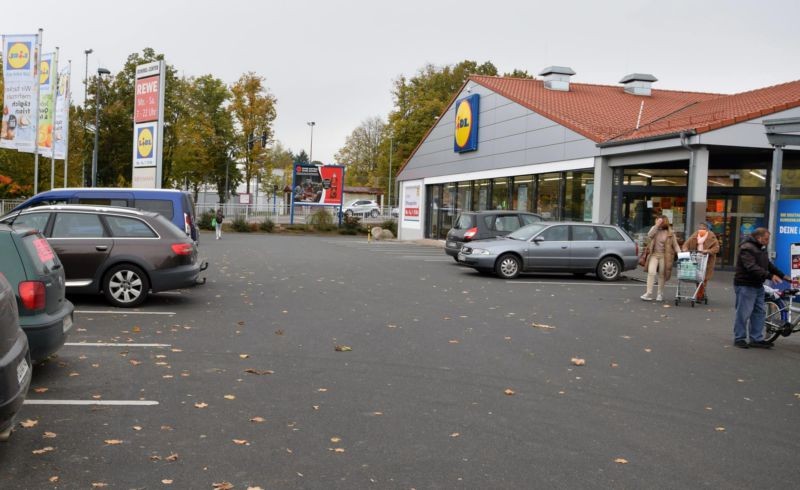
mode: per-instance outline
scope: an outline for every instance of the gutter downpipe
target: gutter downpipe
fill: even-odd
[[[695,180],[694,155],[693,149],[688,143],[689,132],[680,132],[680,143],[682,147],[689,151],[690,156],[689,163],[689,182],[687,200],[688,200],[686,226],[689,228],[684,233],[695,230],[693,222],[694,216],[693,186],[695,185],[694,178]]]
[[[776,252],[775,243],[777,228],[778,201],[780,200],[782,179],[783,150],[783,146],[779,145],[773,145],[773,153],[772,168],[770,182],[770,194],[768,227],[771,237],[768,247],[768,254],[771,260],[776,259]]]

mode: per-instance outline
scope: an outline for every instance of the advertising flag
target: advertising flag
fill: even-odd
[[[34,152],[36,143],[35,126],[36,126],[37,102],[35,90],[37,71],[36,65],[38,45],[37,34],[25,35],[2,36],[4,91],[2,114],[2,122],[0,126],[0,148],[16,149],[20,151]]]
[[[56,97],[55,91],[57,83],[57,55],[54,53],[43,53],[39,66],[39,74],[38,78],[40,86],[39,101],[39,113],[38,136],[37,140],[39,154],[45,156],[51,156],[53,145],[54,105]]]
[[[69,114],[70,92],[70,81],[71,75],[69,65],[61,70],[58,77],[58,93],[56,103],[55,116],[54,139],[55,159],[65,159],[68,141]]]

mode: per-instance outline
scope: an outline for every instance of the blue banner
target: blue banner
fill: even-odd
[[[800,244],[800,200],[779,200],[778,205],[776,232],[776,236],[772,237],[775,241],[775,248],[776,252],[775,265],[787,275],[791,275],[792,267],[792,244]],[[797,267],[800,271],[800,262]]]

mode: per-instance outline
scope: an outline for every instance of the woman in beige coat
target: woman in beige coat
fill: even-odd
[[[669,280],[675,257],[680,248],[668,219],[663,216],[658,216],[655,223],[648,233],[649,242],[647,248],[649,255],[646,267],[647,273],[647,289],[645,294],[641,296],[642,301],[653,301],[653,286],[657,279],[658,285],[656,301],[663,301],[664,284]]]
[[[716,257],[720,250],[720,244],[714,233],[708,229],[707,223],[699,223],[697,231],[690,236],[683,245],[682,251],[698,251],[708,254],[706,266],[705,280],[699,287],[697,294],[697,299],[700,300],[704,298],[707,285],[713,274]]]

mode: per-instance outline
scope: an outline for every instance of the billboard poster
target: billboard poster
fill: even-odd
[[[38,135],[37,142],[39,154],[45,156],[51,156],[52,152],[54,121],[54,115],[56,94],[55,93],[57,69],[57,58],[55,53],[43,53],[39,66],[39,75],[38,77],[40,86],[39,101],[39,112]]]
[[[779,200],[778,204],[776,230],[775,242],[776,256],[774,262],[777,267],[783,272],[788,274],[794,267],[793,253],[791,250],[793,244],[800,244],[800,200]]]
[[[36,34],[28,35],[3,36],[3,65],[4,87],[2,117],[2,122],[0,126],[0,148],[14,149],[27,152],[34,152],[36,140],[36,107],[38,102],[36,96],[36,64],[38,39]]]
[[[138,65],[135,70],[133,156],[132,181],[133,187],[161,188],[162,176],[162,149],[164,113],[165,80],[166,66],[164,60]]]
[[[421,185],[410,185],[404,187],[403,204],[403,222],[419,222],[420,218],[420,211],[421,189]]]
[[[295,204],[341,206],[343,197],[344,167],[336,165],[325,165],[321,166],[311,165],[295,165],[294,170],[292,199]]]
[[[473,94],[469,96],[461,99],[456,102],[456,115],[454,137],[454,152],[460,153],[465,152],[474,151],[478,149],[478,144],[479,104],[480,98],[479,94]]]
[[[54,150],[56,159],[66,159],[69,112],[70,88],[70,79],[71,75],[69,65],[61,70],[58,76],[58,88],[55,113],[54,126]]]

